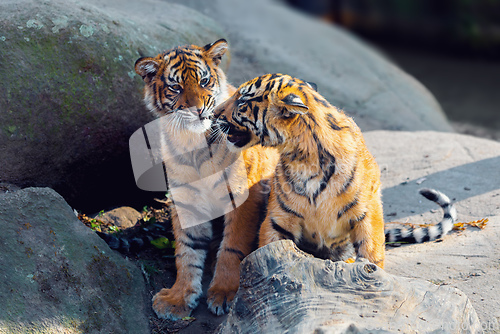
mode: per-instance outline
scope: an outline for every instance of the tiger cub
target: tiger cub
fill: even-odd
[[[229,100],[215,108],[219,125],[224,128],[228,140],[234,150],[246,149],[257,144],[277,148],[280,153],[280,157],[271,186],[267,215],[260,229],[259,247],[280,239],[291,239],[301,248],[319,257],[337,260],[346,259],[353,245],[357,258],[365,258],[383,269],[384,265],[385,242],[384,225],[381,197],[381,185],[379,168],[366,146],[360,130],[353,120],[326,101],[309,83],[281,74],[267,74],[242,84]],[[426,190],[423,194],[447,209],[451,208],[446,196],[432,190]],[[398,232],[390,232],[386,235],[394,240],[410,239],[412,232],[401,228]],[[446,213],[442,223],[447,225],[454,219],[454,209]],[[446,229],[435,228],[432,237],[437,236]]]
[[[177,319],[188,316],[197,305],[202,292],[201,283],[205,260],[213,234],[213,227],[210,222],[195,224],[199,220],[208,221],[218,209],[216,201],[228,192],[227,180],[242,179],[248,184],[248,199],[237,208],[233,200],[245,189],[232,189],[230,195],[234,210],[224,215],[223,239],[217,254],[217,261],[213,278],[208,289],[207,301],[210,311],[219,315],[227,311],[239,285],[239,265],[242,259],[253,250],[254,239],[258,233],[260,209],[265,207],[267,197],[262,189],[266,184],[259,182],[270,177],[274,171],[279,156],[275,150],[256,146],[242,152],[243,170],[230,165],[237,156],[227,150],[227,146],[214,141],[212,126],[214,108],[228,98],[235,88],[229,84],[219,64],[228,47],[227,42],[222,39],[203,47],[193,45],[178,47],[154,57],[144,57],[137,60],[135,70],[145,81],[144,96],[145,105],[162,120],[161,145],[163,160],[170,159],[164,165],[170,189],[176,186],[177,192],[173,197],[174,207],[171,213],[174,236],[176,241],[175,256],[177,275],[174,285],[169,289],[163,289],[153,297],[153,309],[160,318]],[[214,166],[225,167],[224,172],[214,174]],[[206,143],[206,149],[195,149],[200,142]],[[191,181],[204,180],[203,188]],[[181,210],[187,224],[181,224]]]

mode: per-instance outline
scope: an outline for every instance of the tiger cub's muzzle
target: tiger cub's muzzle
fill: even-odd
[[[240,148],[243,147],[250,142],[252,136],[251,132],[243,128],[238,128],[233,124],[227,121],[226,116],[221,116],[218,120],[218,124],[224,131],[227,135],[227,140],[234,145]]]

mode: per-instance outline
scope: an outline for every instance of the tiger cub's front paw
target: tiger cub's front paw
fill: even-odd
[[[216,315],[220,315],[224,314],[228,312],[237,291],[237,289],[218,288],[214,286],[209,289],[207,295],[207,302],[209,310]]]
[[[172,289],[163,289],[154,296],[152,300],[153,302],[153,309],[159,318],[174,320],[178,320],[190,315],[192,310],[196,307],[198,295],[194,293],[186,294],[185,291]],[[189,304],[185,301],[190,300]]]

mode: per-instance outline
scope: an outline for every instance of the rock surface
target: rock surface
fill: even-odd
[[[2,83],[0,98],[0,181],[13,183],[20,186],[48,186],[57,190],[73,207],[95,212],[114,204],[127,204],[134,193],[138,193],[131,168],[128,147],[129,135],[151,119],[142,102],[143,81],[134,71],[134,63],[141,55],[156,55],[166,49],[183,44],[206,44],[222,37],[222,32],[215,22],[195,11],[179,5],[156,1],[142,1],[135,6],[136,10],[125,14],[119,11],[103,8],[104,0],[94,6],[85,2],[56,0],[39,1],[31,0],[7,0],[0,3],[0,79]],[[108,203],[113,198],[117,203]]]
[[[121,229],[125,229],[134,226],[142,216],[138,211],[133,208],[129,207],[120,207],[95,215],[94,218],[106,224],[110,224],[115,226]]]
[[[363,129],[434,130],[451,130],[439,106],[426,89],[374,51],[347,33],[299,14],[278,2],[266,0],[233,3],[226,0],[211,2],[193,0],[180,2],[212,16],[212,20],[196,11],[179,5],[157,0],[140,1],[94,0],[87,2],[52,0],[41,2],[31,0],[9,1],[0,4],[0,56],[2,63],[0,74],[6,94],[0,96],[0,159],[6,161],[0,170],[0,180],[23,186],[50,186],[63,195],[71,205],[81,210],[96,212],[104,208],[123,204],[137,206],[144,204],[130,202],[142,194],[135,186],[127,152],[130,134],[151,119],[142,103],[141,90],[143,84],[133,70],[134,61],[141,55],[154,55],[173,46],[190,43],[204,44],[221,37],[229,38],[233,52],[232,65],[229,69],[229,79],[237,85],[258,75],[269,72],[283,72],[318,83],[320,92],[330,101],[353,115]],[[218,24],[227,29],[225,34]]]
[[[0,223],[2,227],[2,235],[0,245],[0,281],[0,332],[8,334],[37,333],[148,333],[149,329],[146,314],[146,302],[144,298],[144,283],[141,272],[132,264],[110,250],[102,240],[76,218],[74,213],[59,194],[48,188],[29,188],[12,193],[0,194]]]
[[[457,289],[447,286],[439,286],[423,280],[409,279],[391,275],[374,265],[367,262],[357,262],[353,264],[316,259],[300,251],[293,242],[288,240],[273,243],[255,251],[242,262],[240,287],[226,322],[220,326],[218,333],[363,333],[386,332],[423,333],[433,332],[460,333],[461,331],[476,332],[480,330],[479,320],[467,296]]]
[[[497,244],[500,237],[500,143],[463,135],[428,132],[407,132],[376,131],[365,133],[367,144],[379,163],[382,173],[384,207],[386,222],[434,223],[439,221],[442,214],[436,205],[419,196],[417,190],[422,187],[431,187],[439,189],[455,200],[458,213],[458,221],[465,222],[489,217],[485,230],[470,228],[460,232],[455,231],[438,242],[402,246],[398,248],[387,247],[385,269],[388,274],[411,278],[418,278],[441,285],[459,288],[467,295],[478,315],[482,328],[487,333],[498,333],[500,329],[500,301],[497,297],[500,293],[500,249]],[[5,187],[10,193],[0,195],[0,223],[3,232],[0,247],[0,274],[3,282],[0,286],[0,304],[5,305],[5,300],[10,300],[13,292],[1,290],[4,286],[10,287],[14,284],[36,290],[38,285],[36,281],[25,282],[38,269],[34,265],[27,269],[17,265],[19,259],[43,261],[44,277],[59,277],[60,270],[58,266],[60,255],[53,255],[53,245],[59,246],[57,252],[72,250],[81,254],[99,255],[101,251],[106,251],[104,255],[114,259],[113,252],[98,238],[79,223],[58,227],[62,223],[76,219],[68,206],[60,203],[62,199],[49,190],[39,191],[27,190],[37,198],[30,201],[18,199],[15,189]],[[203,297],[199,307],[194,310],[190,324],[164,324],[156,318],[164,330],[157,333],[167,333],[173,328],[181,328],[180,333],[201,333],[216,327],[225,318],[212,315],[207,308],[206,302]],[[174,263],[171,269],[164,269],[165,264],[159,266],[160,270],[151,272],[149,294],[153,294],[163,287],[170,287],[175,280]],[[23,322],[28,326],[32,320],[42,325],[43,314],[60,307],[53,299],[37,297],[42,306],[37,310],[28,308],[30,318]],[[33,222],[27,219],[37,213],[46,221],[45,214],[51,207],[57,212],[64,212],[43,226],[50,225],[48,229],[33,230]],[[141,296],[131,297],[128,304],[136,308],[136,317],[142,312],[151,312],[149,296],[144,302]],[[55,264],[46,265],[48,257],[27,257],[31,250],[41,248],[46,243]],[[11,332],[16,333],[11,315],[7,315],[4,309],[0,308],[1,327],[9,324]],[[30,232],[36,242],[28,241],[28,245],[15,244]],[[60,230],[68,232],[68,236],[56,244],[51,229],[60,237]],[[15,294],[14,305],[27,305],[24,298]],[[207,288],[212,275],[207,270],[203,286]],[[21,275],[9,277],[17,273],[4,270],[16,266]],[[54,326],[57,319],[50,315],[44,318]],[[20,218],[13,228],[13,217]],[[71,288],[66,288],[65,294],[71,294]],[[25,222],[31,223],[30,229],[26,229]],[[110,311],[105,305],[101,310]],[[14,324],[22,325],[20,321]]]
[[[174,0],[198,10],[214,19],[224,27],[229,38],[233,58],[228,73],[229,80],[236,86],[261,74],[282,72],[318,84],[318,91],[331,103],[347,111],[364,131],[380,129],[391,130],[426,130],[453,131],[436,99],[420,83],[398,68],[376,51],[349,33],[334,26],[306,16],[290,8],[283,1],[267,0],[244,1],[220,0],[208,1],[200,0]]]
[[[436,205],[417,194],[419,188],[427,187],[439,189],[454,201],[457,209],[459,222],[468,222],[485,218],[489,219],[484,230],[469,228],[460,232],[453,232],[444,238],[442,242],[435,242],[391,248],[386,253],[386,272],[405,277],[419,278],[456,287],[465,293],[471,300],[486,333],[500,333],[500,327],[500,260],[500,190],[500,143],[465,135],[430,132],[403,132],[375,131],[364,134],[367,144],[382,169],[383,200],[386,225],[392,221],[420,224],[438,222],[443,215]]]

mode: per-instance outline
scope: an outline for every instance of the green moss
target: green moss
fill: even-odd
[[[56,34],[48,34],[42,29],[32,29],[28,31],[13,29],[8,31],[9,39],[7,47],[0,54],[7,59],[15,59],[15,62],[7,62],[0,69],[0,76],[12,78],[3,84],[9,96],[4,103],[0,102],[4,110],[11,110],[15,113],[9,115],[19,127],[19,136],[35,140],[41,140],[40,136],[62,136],[65,129],[78,127],[82,122],[99,127],[99,121],[105,117],[110,108],[117,108],[116,103],[127,95],[123,85],[128,86],[128,90],[134,91],[135,82],[125,74],[131,69],[126,64],[133,64],[132,55],[126,57],[125,42],[117,40],[107,40],[108,47],[103,47],[102,42],[98,40],[81,42],[75,41],[73,29],[65,29]],[[13,132],[12,127],[3,131],[10,136]],[[123,61],[113,61],[118,57],[122,57]],[[28,33],[29,43],[24,39]]]

